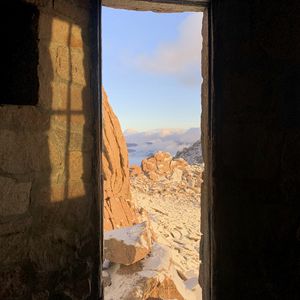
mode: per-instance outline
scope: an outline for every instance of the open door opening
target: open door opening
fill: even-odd
[[[202,299],[202,293],[199,284],[201,208],[200,194],[204,168],[200,119],[201,113],[201,53],[202,41],[201,30],[203,13],[160,14],[115,10],[104,8],[102,14],[103,84],[102,90],[103,132],[102,170],[104,181],[104,261],[102,274],[105,299],[184,299]],[[203,216],[208,217],[207,211]]]

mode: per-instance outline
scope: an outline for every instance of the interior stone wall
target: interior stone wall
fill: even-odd
[[[268,299],[293,300],[300,299],[300,197],[300,102],[299,92],[300,64],[299,25],[300,4],[298,0],[282,1],[254,0],[213,0],[212,5],[213,27],[213,102],[213,228],[214,235],[213,268],[213,299],[221,300],[230,299]]]
[[[95,207],[92,172],[95,138],[93,129],[95,114],[92,109],[93,101],[90,78],[93,67],[90,61],[91,49],[90,1],[70,0],[27,0],[39,7],[39,62],[38,66],[39,86],[39,98],[37,106],[0,106],[0,299],[96,299],[95,292],[98,288],[93,285],[97,261],[99,254],[97,236],[99,220],[95,223]],[[14,12],[6,12],[13,17]]]

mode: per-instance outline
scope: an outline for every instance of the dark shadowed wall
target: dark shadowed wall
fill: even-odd
[[[212,5],[213,27],[213,156],[213,228],[214,232],[213,275],[214,299],[220,300],[229,299],[249,300],[260,299],[300,300],[300,113],[299,77],[300,73],[300,50],[299,43],[300,31],[299,16],[300,12],[299,1],[237,0],[213,0]]]

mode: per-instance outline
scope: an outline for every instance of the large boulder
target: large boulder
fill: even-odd
[[[110,230],[121,227],[130,226],[137,223],[137,217],[134,205],[133,205],[130,191],[129,168],[128,155],[126,142],[122,132],[120,124],[109,103],[107,95],[102,88],[103,101],[102,105],[103,111],[103,146],[104,144],[102,155],[102,169],[104,180],[104,230]]]
[[[151,249],[151,232],[148,227],[146,222],[144,222],[133,226],[127,227],[104,232],[104,257],[111,262],[126,265],[131,265],[141,260],[146,257],[149,253]]]
[[[158,175],[164,175],[170,172],[170,163],[172,160],[172,156],[170,153],[166,152],[158,151],[152,156],[147,158],[142,161],[142,170],[147,174],[155,173]]]

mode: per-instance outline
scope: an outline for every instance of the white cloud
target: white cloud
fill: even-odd
[[[192,85],[199,84],[200,74],[201,53],[202,41],[201,29],[202,25],[202,13],[194,13],[196,14],[189,15],[182,23],[178,29],[178,36],[174,41],[166,42],[161,44],[150,54],[141,55],[135,58],[135,63],[138,68],[144,71],[156,74],[172,75],[185,84]]]

